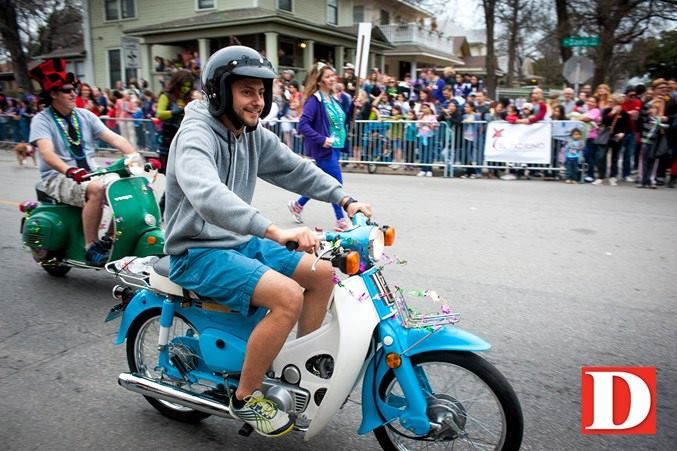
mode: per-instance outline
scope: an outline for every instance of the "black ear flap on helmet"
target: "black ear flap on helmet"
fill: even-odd
[[[232,102],[231,85],[234,80],[240,78],[251,78],[263,80],[264,86],[264,106],[261,117],[267,116],[272,106],[272,82],[278,76],[271,63],[256,50],[243,46],[230,46],[219,50],[208,59],[202,74],[202,83],[205,96],[208,102],[210,113],[214,116],[219,117],[225,114],[237,128],[241,127],[241,122],[232,109]]]

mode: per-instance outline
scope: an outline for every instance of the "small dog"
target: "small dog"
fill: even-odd
[[[35,155],[35,151],[32,145],[27,143],[18,143],[14,148],[19,165],[22,166],[24,165],[24,161],[30,157],[32,160],[35,167],[37,164]]]

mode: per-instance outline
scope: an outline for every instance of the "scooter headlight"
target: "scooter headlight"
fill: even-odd
[[[133,153],[126,157],[125,163],[130,174],[134,176],[141,176],[144,172],[144,160],[142,156],[137,153]]]
[[[376,227],[371,230],[369,237],[369,255],[372,261],[379,261],[383,255],[384,251],[385,243],[384,238],[384,234],[382,230]]]

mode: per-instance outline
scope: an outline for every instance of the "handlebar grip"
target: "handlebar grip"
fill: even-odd
[[[287,241],[285,245],[286,249],[290,251],[295,251],[298,247],[299,246],[298,242],[292,241]]]

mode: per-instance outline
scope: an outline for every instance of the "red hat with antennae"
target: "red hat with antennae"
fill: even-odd
[[[66,62],[61,58],[52,58],[43,62],[34,68],[29,72],[29,76],[33,79],[39,82],[43,92],[48,92],[62,87],[66,84],[78,85],[79,81],[72,72],[66,72]]]

